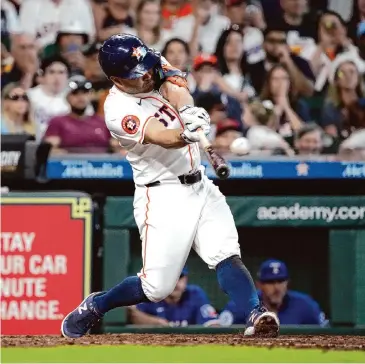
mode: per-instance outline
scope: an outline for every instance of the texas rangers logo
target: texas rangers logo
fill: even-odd
[[[132,57],[136,57],[138,61],[143,60],[144,57],[146,56],[147,52],[146,48],[142,47],[144,46],[140,46],[136,48],[133,47],[133,50]]]
[[[127,133],[132,135],[137,133],[140,123],[140,121],[138,117],[133,115],[128,115],[124,117],[121,123],[123,130]]]

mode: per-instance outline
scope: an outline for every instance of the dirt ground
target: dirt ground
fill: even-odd
[[[361,336],[281,336],[277,338],[267,338],[263,339],[253,338],[247,338],[240,334],[193,335],[173,334],[107,334],[105,335],[89,335],[80,339],[72,340],[57,336],[2,336],[1,341],[2,347],[50,347],[64,345],[148,345],[171,346],[181,346],[185,345],[190,346],[201,344],[215,344],[237,346],[253,346],[270,347],[320,348],[326,350],[363,350],[365,353],[365,337]]]

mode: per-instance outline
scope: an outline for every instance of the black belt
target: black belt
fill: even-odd
[[[188,185],[192,185],[202,180],[202,175],[201,171],[197,171],[195,172],[190,174],[186,174],[178,176],[178,180],[179,179],[181,184]],[[160,185],[161,183],[160,181],[156,181],[145,185],[147,187],[152,187]]]

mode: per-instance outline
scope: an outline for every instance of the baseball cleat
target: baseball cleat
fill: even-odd
[[[279,329],[280,325],[279,320],[276,314],[267,310],[265,307],[262,306],[256,309],[251,312],[247,321],[246,328],[244,334],[245,336],[266,337],[270,338],[273,337],[277,337],[279,333]]]
[[[62,335],[66,338],[79,338],[87,334],[91,328],[95,326],[102,318],[104,315],[97,311],[94,302],[94,297],[99,296],[105,292],[97,292],[91,294],[84,299],[78,307],[67,315],[63,320],[61,326],[61,331]]]

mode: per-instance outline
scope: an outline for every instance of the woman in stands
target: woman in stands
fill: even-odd
[[[276,131],[284,137],[292,137],[302,126],[304,122],[311,121],[310,112],[306,103],[297,97],[297,93],[294,88],[288,72],[283,65],[275,65],[269,72],[268,74],[260,96],[260,100],[267,100],[271,101],[274,107],[274,111],[276,116]],[[251,124],[252,115],[249,106],[245,112],[244,119],[247,125]]]
[[[365,71],[363,64],[349,54],[345,54],[335,59],[330,79],[330,87],[328,91],[327,101],[323,109],[321,121],[322,126],[327,133],[335,137],[346,138],[355,130],[365,128],[365,90],[361,72]]]
[[[233,25],[228,29],[223,32],[218,41],[215,55],[218,60],[218,67],[224,79],[232,89],[238,92],[245,92],[248,98],[252,98],[255,94],[255,90],[245,78],[244,75],[244,64],[245,64],[243,48],[244,46],[242,29],[237,25]]]
[[[136,35],[143,40],[144,43],[150,47],[155,49],[161,51],[165,44],[170,34],[168,30],[161,29],[161,11],[160,2],[156,0],[141,0],[138,5],[136,9],[136,25],[135,27],[137,32]]]
[[[1,127],[1,134],[24,134],[35,135],[35,124],[30,115],[30,103],[25,90],[19,85],[15,83],[10,83],[2,90],[2,104]]]
[[[108,0],[104,3],[98,4],[94,4],[94,15],[96,28],[97,32],[97,36],[100,41],[104,41],[114,34],[125,33],[130,33],[134,34],[132,29],[133,25],[133,19],[131,15],[132,11],[131,8],[131,4],[130,0]]]

